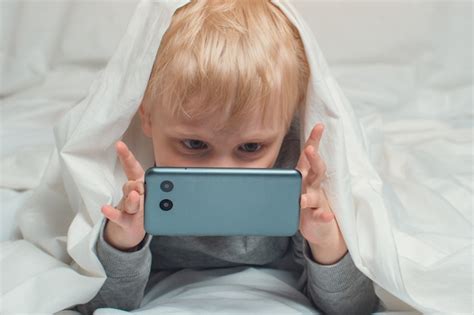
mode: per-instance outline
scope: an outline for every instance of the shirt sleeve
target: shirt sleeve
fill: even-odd
[[[356,268],[350,255],[349,251],[336,263],[329,265],[323,265],[314,261],[309,245],[298,230],[296,235],[292,237],[293,245],[293,255],[295,262],[303,266],[303,271],[299,280],[299,286],[303,292],[313,304],[316,309],[326,314],[370,314],[378,309],[380,301],[375,292],[372,281]]]
[[[94,298],[87,303],[75,306],[72,309],[84,314],[91,314],[98,308],[106,307],[124,310],[132,310],[139,307],[144,295],[144,291],[150,274],[151,264],[151,253],[149,247],[152,237],[148,232],[142,242],[136,247],[135,251],[127,252],[116,249],[104,240],[104,232],[108,219],[105,219],[100,231],[99,237],[96,244],[97,255],[105,270],[107,277],[103,285]]]

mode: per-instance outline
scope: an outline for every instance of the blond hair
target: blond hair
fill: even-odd
[[[256,114],[260,114],[264,123],[270,118],[283,120],[284,125],[288,128],[294,113],[304,105],[309,75],[309,69],[303,44],[298,31],[279,8],[267,0],[238,0],[216,1],[193,1],[178,9],[174,14],[170,25],[163,37],[157,53],[144,98],[145,110],[150,110],[149,106],[157,106],[175,117],[201,119],[216,113],[225,115],[227,126]]]

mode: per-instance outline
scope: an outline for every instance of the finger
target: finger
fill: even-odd
[[[314,210],[313,215],[312,213],[314,219],[319,222],[326,223],[327,223],[333,220],[335,217],[332,211],[324,209],[325,208],[320,208],[316,210]]]
[[[142,167],[133,154],[128,148],[126,144],[122,141],[118,141],[116,144],[116,150],[123,169],[126,175],[129,180],[138,180],[144,178],[144,171]]]
[[[306,187],[311,186],[313,186],[313,182],[315,181],[317,177],[317,173],[315,171],[312,165],[315,163],[311,160],[315,157],[313,156],[314,152],[314,148],[312,146],[308,146],[303,153],[305,155],[309,165],[306,176],[304,179],[304,182]]]
[[[323,208],[316,208],[318,209],[312,208],[305,208],[301,210],[305,212],[305,216],[310,218],[313,221],[317,223],[326,223],[331,221],[335,216],[331,211]]]
[[[135,181],[130,181],[126,182],[122,189],[123,191],[123,196],[126,198],[129,194],[132,191],[136,191],[139,195],[143,195],[144,193],[144,185],[143,181],[139,180]]]
[[[323,126],[322,124],[317,124],[312,130],[308,139],[305,144],[299,159],[295,168],[298,169],[303,176],[304,177],[306,176],[310,168],[310,164],[306,156],[307,155],[303,153],[307,150],[308,146],[312,146],[316,148],[317,151],[319,148],[319,141],[321,137]]]
[[[320,156],[319,153],[315,152],[313,147],[309,146],[305,151],[305,155],[306,155],[310,165],[310,169],[306,178],[306,184],[311,186],[315,188],[319,187],[321,183],[325,178],[326,166],[324,162]]]
[[[301,196],[300,207],[304,209],[305,208],[319,208],[323,205],[321,205],[321,201],[318,193],[306,193]]]
[[[321,123],[319,123],[315,125],[310,133],[309,137],[304,146],[304,150],[305,149],[309,146],[314,146],[316,152],[320,151],[319,150],[320,139],[321,140],[324,129],[324,125]]]
[[[129,214],[134,214],[138,212],[140,204],[140,195],[135,191],[131,191],[127,198],[126,197],[124,211]]]
[[[310,167],[309,163],[305,154],[303,154],[305,153],[301,154],[300,158],[295,168],[296,169],[301,173],[303,178],[305,178]]]
[[[101,207],[101,211],[104,215],[106,218],[122,227],[126,226],[125,225],[123,214],[120,210],[113,207],[109,205],[105,205]]]

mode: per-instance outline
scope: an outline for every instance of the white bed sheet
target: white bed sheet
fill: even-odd
[[[473,248],[472,238],[466,237],[472,231],[473,181],[472,31],[471,4],[467,2],[384,2],[313,2],[296,1],[295,6],[301,8],[315,32],[336,78],[353,105],[370,140],[371,157],[383,179],[391,183],[404,206],[413,211],[397,214],[406,217],[406,229],[410,229],[410,218],[424,218],[426,225],[416,240],[400,233],[398,237],[410,245],[403,248],[404,263],[409,264],[411,258],[426,254],[417,250],[417,243],[424,240],[423,234],[432,236],[439,232],[440,242],[430,244],[433,250],[456,255],[466,255],[466,248]],[[85,95],[92,79],[102,68],[118,42],[134,6],[134,1],[113,2],[113,8],[106,2],[65,3],[39,2],[2,2],[2,13],[6,18],[2,19],[1,74],[9,82],[1,87],[1,138],[0,190],[2,218],[1,233],[2,241],[18,239],[14,217],[18,204],[39,181],[54,143],[51,131],[55,121]],[[193,297],[206,298],[206,292],[215,292],[222,279],[211,273],[196,273],[183,271],[160,283],[143,301],[173,309],[193,311]],[[232,298],[241,293],[239,286],[227,287],[230,301],[221,297],[222,304],[205,303],[210,307],[238,311],[242,303]],[[270,276],[255,269],[245,269],[227,276],[226,280],[257,279]],[[379,293],[390,311],[414,310],[377,287]],[[458,249],[442,242],[447,238],[443,232],[448,224],[457,227],[459,234],[450,236],[466,240]],[[456,216],[432,217],[430,213],[433,207],[455,209]],[[172,291],[170,285],[188,281],[197,277],[208,279],[201,283]],[[293,305],[283,296],[271,298],[282,303],[273,306],[299,309],[303,304]],[[438,272],[448,272],[440,265],[427,275],[435,279]],[[472,281],[472,270],[465,270],[463,281]],[[95,30],[92,36],[84,36],[83,28]],[[251,299],[262,294],[255,291],[255,295],[240,296]],[[97,314],[116,313],[109,310],[99,310]],[[79,24],[87,15],[87,22],[80,29]],[[433,262],[426,261],[427,271]],[[168,292],[159,298],[158,292]]]

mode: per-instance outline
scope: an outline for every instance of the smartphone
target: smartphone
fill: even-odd
[[[302,176],[297,169],[267,168],[215,168],[193,167],[155,167],[148,168],[145,174],[144,224],[146,232],[153,235],[184,236],[230,236],[234,235],[271,236],[293,236],[297,231],[299,226],[301,183]]]

